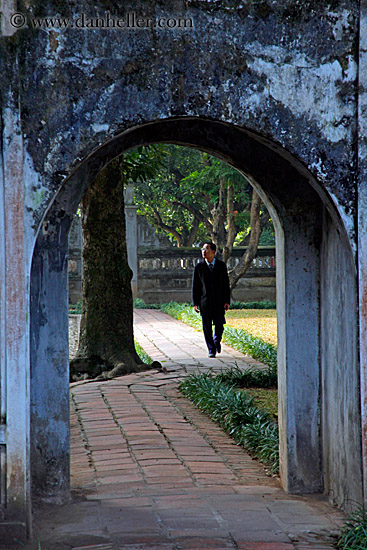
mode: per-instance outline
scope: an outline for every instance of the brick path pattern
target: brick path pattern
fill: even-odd
[[[258,363],[223,344],[222,354],[209,360],[202,334],[156,310],[136,310],[135,315],[135,338],[152,358],[162,363],[164,371],[150,371],[121,377],[111,381],[71,384],[71,480],[73,492],[73,502],[57,509],[44,504],[38,508],[35,520],[42,550],[184,550],[194,549],[293,550],[332,550],[333,537],[344,517],[322,499],[290,496],[281,490],[278,480],[267,475],[265,469],[232,441],[224,432],[180,394],[177,388],[179,381],[192,372],[220,371],[236,364],[242,369]]]

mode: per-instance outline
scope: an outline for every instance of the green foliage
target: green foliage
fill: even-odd
[[[365,550],[367,547],[367,511],[362,509],[357,509],[349,518],[345,523],[343,527],[339,538],[336,544],[336,548],[343,550]]]
[[[201,320],[201,316],[195,312],[189,304],[185,303],[170,302],[161,305],[161,310],[169,315],[174,318],[179,320],[192,327],[200,331],[202,326]]]
[[[247,302],[235,301],[230,304],[230,309],[270,309],[276,309],[276,303],[268,300],[263,301]],[[140,298],[136,298],[134,301],[134,308],[139,309],[160,309],[165,308],[169,305],[174,304],[181,306],[190,307],[190,303],[184,303],[180,304],[176,302],[172,302],[169,304],[146,304],[144,300]]]
[[[147,181],[141,182],[135,187],[135,202],[139,207],[138,214],[145,215],[150,223],[154,225],[158,231],[167,234],[174,241],[179,241],[181,245],[186,245],[193,225],[194,215],[186,208],[177,206],[177,201],[185,204],[190,207],[195,204],[198,198],[188,186],[180,183],[189,174],[201,163],[201,154],[198,150],[172,145],[163,145],[165,153],[165,163],[154,177]],[[197,238],[207,239],[206,232],[199,223]]]
[[[275,388],[246,388],[246,392],[249,397],[253,397],[255,405],[261,409],[269,413],[276,422],[278,418],[278,390]]]
[[[259,246],[275,246],[275,234],[274,227],[272,223],[268,225],[270,226],[265,227],[262,232],[259,241]]]
[[[147,181],[155,177],[164,164],[167,153],[163,145],[159,144],[137,147],[118,158],[123,182],[125,183],[129,180],[136,182],[139,180],[143,182]]]
[[[135,348],[136,352],[139,357],[145,364],[150,365],[151,365],[153,361],[151,358],[138,343],[134,340]]]
[[[250,368],[243,372],[236,364],[236,367],[223,371],[216,377],[224,383],[241,388],[248,388],[252,387],[263,388],[277,388],[277,374],[276,370],[269,368],[265,370],[254,367]]]
[[[74,304],[69,304],[69,314],[81,314],[82,312],[82,304],[81,300]]]
[[[181,246],[188,246],[210,239],[212,223],[212,209],[218,205],[219,199],[220,182],[225,181],[225,190],[230,184],[234,191],[234,198],[233,209],[225,215],[234,218],[237,233],[242,231],[244,236],[249,232],[250,210],[252,187],[248,182],[238,171],[219,159],[195,149],[174,145],[162,145],[162,165],[153,178],[147,179],[136,186],[135,193],[136,202],[139,206],[138,213],[147,216],[148,221],[156,226],[158,230],[166,233]]]
[[[230,304],[230,309],[276,309],[276,303],[268,300],[263,301],[247,302],[235,301]]]
[[[277,348],[272,344],[265,342],[260,338],[254,336],[241,329],[236,329],[232,327],[225,327],[223,337],[223,341],[232,347],[245,354],[247,354],[267,365],[275,372],[277,368]]]
[[[180,384],[180,391],[222,427],[236,442],[252,452],[260,460],[271,467],[272,473],[277,473],[279,469],[279,442],[278,427],[269,414],[254,405],[253,398],[249,398],[245,392],[236,389],[231,385],[225,384],[219,377],[208,374],[191,375]]]
[[[254,336],[241,329],[236,329],[228,326],[224,328],[223,341],[232,347],[245,354],[249,355],[265,364],[269,366],[272,371],[276,374],[277,364],[277,348],[272,344],[265,342],[260,338]],[[171,303],[161,305],[162,311],[179,320],[201,331],[202,324],[200,315],[196,313],[189,305],[184,303],[180,304],[176,302],[169,302]]]
[[[158,304],[146,304],[144,300],[140,298],[135,298],[133,302],[133,307],[136,309],[160,309],[160,305]]]

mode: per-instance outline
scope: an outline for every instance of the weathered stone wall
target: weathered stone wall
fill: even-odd
[[[326,492],[335,503],[340,504],[344,499],[346,507],[351,506],[354,500],[361,502],[363,497],[363,485],[360,471],[361,457],[360,390],[358,359],[358,332],[356,292],[354,287],[349,286],[352,282],[356,283],[354,277],[355,267],[351,261],[344,253],[345,243],[327,214],[325,214],[323,240],[321,251],[322,284],[321,289],[321,401],[322,419],[321,428],[323,453],[323,475]]]
[[[173,247],[162,249],[155,249],[139,247],[138,252],[138,274],[137,297],[141,298],[148,304],[175,301],[192,303],[192,276],[195,264],[201,259],[200,249],[196,248],[181,248]],[[243,277],[239,281],[232,294],[232,300],[249,301],[257,301],[268,300],[275,301],[276,297],[275,286],[275,247],[259,247],[257,256],[254,260],[252,265]],[[228,263],[229,270],[235,266],[244,252],[243,248],[235,248]]]
[[[1,350],[2,374],[6,379],[7,411],[8,513],[29,523],[29,477],[31,473],[35,492],[58,498],[67,494],[68,396],[67,319],[67,241],[70,222],[84,192],[104,165],[121,152],[137,145],[162,141],[196,146],[222,157],[249,177],[271,209],[277,226],[280,384],[280,418],[283,485],[290,491],[320,491],[323,483],[322,473],[325,456],[334,459],[333,467],[327,467],[326,489],[342,504],[344,487],[349,484],[348,496],[360,501],[361,471],[357,458],[349,469],[343,466],[360,441],[360,432],[355,428],[356,443],[345,437],[344,417],[350,406],[346,400],[333,428],[333,439],[320,437],[321,417],[328,427],[331,417],[323,412],[342,396],[358,396],[358,360],[353,343],[347,345],[338,372],[345,369],[338,384],[330,384],[323,394],[320,385],[336,355],[331,345],[320,350],[320,342],[335,341],[335,332],[325,318],[338,301],[338,294],[328,287],[343,280],[344,308],[338,332],[348,338],[347,323],[357,332],[355,319],[357,246],[355,220],[359,214],[359,245],[364,252],[364,221],[367,208],[365,172],[358,164],[358,152],[364,160],[362,121],[366,111],[358,103],[358,91],[366,89],[360,70],[365,64],[365,1],[335,0],[325,3],[314,0],[262,0],[239,3],[235,0],[179,0],[169,3],[154,0],[81,2],[46,1],[18,2],[15,10],[23,14],[27,25],[17,30],[3,19],[0,56],[2,104],[0,172],[0,226],[6,234],[0,245]],[[194,24],[185,28],[60,28],[56,25],[40,30],[32,27],[32,17],[68,16],[75,27],[83,12],[89,17],[132,13],[164,18],[183,17]],[[324,263],[333,249],[343,262]],[[365,286],[364,259],[360,255],[360,284]],[[337,438],[350,447],[336,453],[334,443]],[[9,17],[15,7],[15,2],[1,2]],[[354,407],[352,416],[357,424],[358,412]],[[343,487],[338,476],[347,476]],[[32,444],[32,464],[30,469],[30,440]],[[320,314],[324,319],[320,336]]]
[[[28,192],[28,202],[33,213],[35,231],[47,204],[64,177],[100,144],[135,124],[175,116],[201,116],[226,121],[268,137],[302,160],[347,215],[354,207],[354,190],[350,185],[350,169],[355,167],[356,151],[353,137],[356,130],[356,62],[357,14],[355,1],[336,2],[332,5],[315,2],[276,2],[269,0],[242,6],[230,1],[219,4],[210,1],[174,2],[171,8],[160,2],[125,2],[123,12],[145,13],[165,17],[191,17],[194,28],[167,30],[132,29],[124,31],[111,29],[52,29],[48,33],[24,27],[7,40],[10,79],[16,79],[19,68],[21,86],[19,90],[22,106],[22,129],[27,151],[28,174],[34,181]],[[35,2],[32,9],[20,6],[29,21],[31,15],[47,16],[57,13],[76,19],[82,12],[91,17],[109,10],[113,13],[121,11],[111,1],[95,4],[79,2],[77,10],[71,3]]]
[[[81,300],[82,292],[82,235],[81,224],[79,216],[75,216],[71,225],[68,242],[68,279],[69,303],[74,304]]]

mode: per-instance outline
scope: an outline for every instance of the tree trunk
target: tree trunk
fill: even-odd
[[[235,268],[229,272],[229,277],[231,292],[235,287],[239,280],[245,273],[250,266],[257,253],[259,239],[262,231],[260,220],[261,199],[254,189],[253,191],[250,217],[251,235],[250,240],[246,251]]]
[[[192,227],[191,227],[187,242],[185,245],[185,246],[190,247],[192,247],[197,237],[199,226],[199,222],[197,218],[193,218]]]
[[[236,229],[234,219],[234,190],[233,183],[229,181],[227,189],[227,239],[226,244],[223,250],[223,260],[226,264],[232,254],[233,244],[235,240],[236,234]]]
[[[213,207],[211,211],[213,229],[212,230],[212,242],[215,243],[218,249],[223,250],[226,243],[226,232],[224,222],[226,215],[225,190],[225,183],[224,178],[221,177],[220,180],[219,193],[219,197],[218,204]]]
[[[71,379],[76,380],[84,378],[110,378],[127,373],[145,370],[149,367],[141,361],[135,350],[133,335],[133,302],[131,288],[132,273],[127,261],[126,233],[124,207],[123,187],[118,159],[114,160],[99,174],[94,183],[84,196],[82,204],[83,258],[82,315],[79,348],[76,358],[71,363]]]

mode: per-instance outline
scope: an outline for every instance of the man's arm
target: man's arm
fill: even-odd
[[[223,282],[224,286],[224,307],[225,311],[228,311],[230,303],[230,289],[229,278],[227,268],[225,264],[224,266],[224,278]]]
[[[197,311],[198,313],[200,304],[201,298],[201,282],[199,274],[199,269],[198,264],[197,264],[194,269],[193,277],[192,282],[192,304],[196,313]]]

